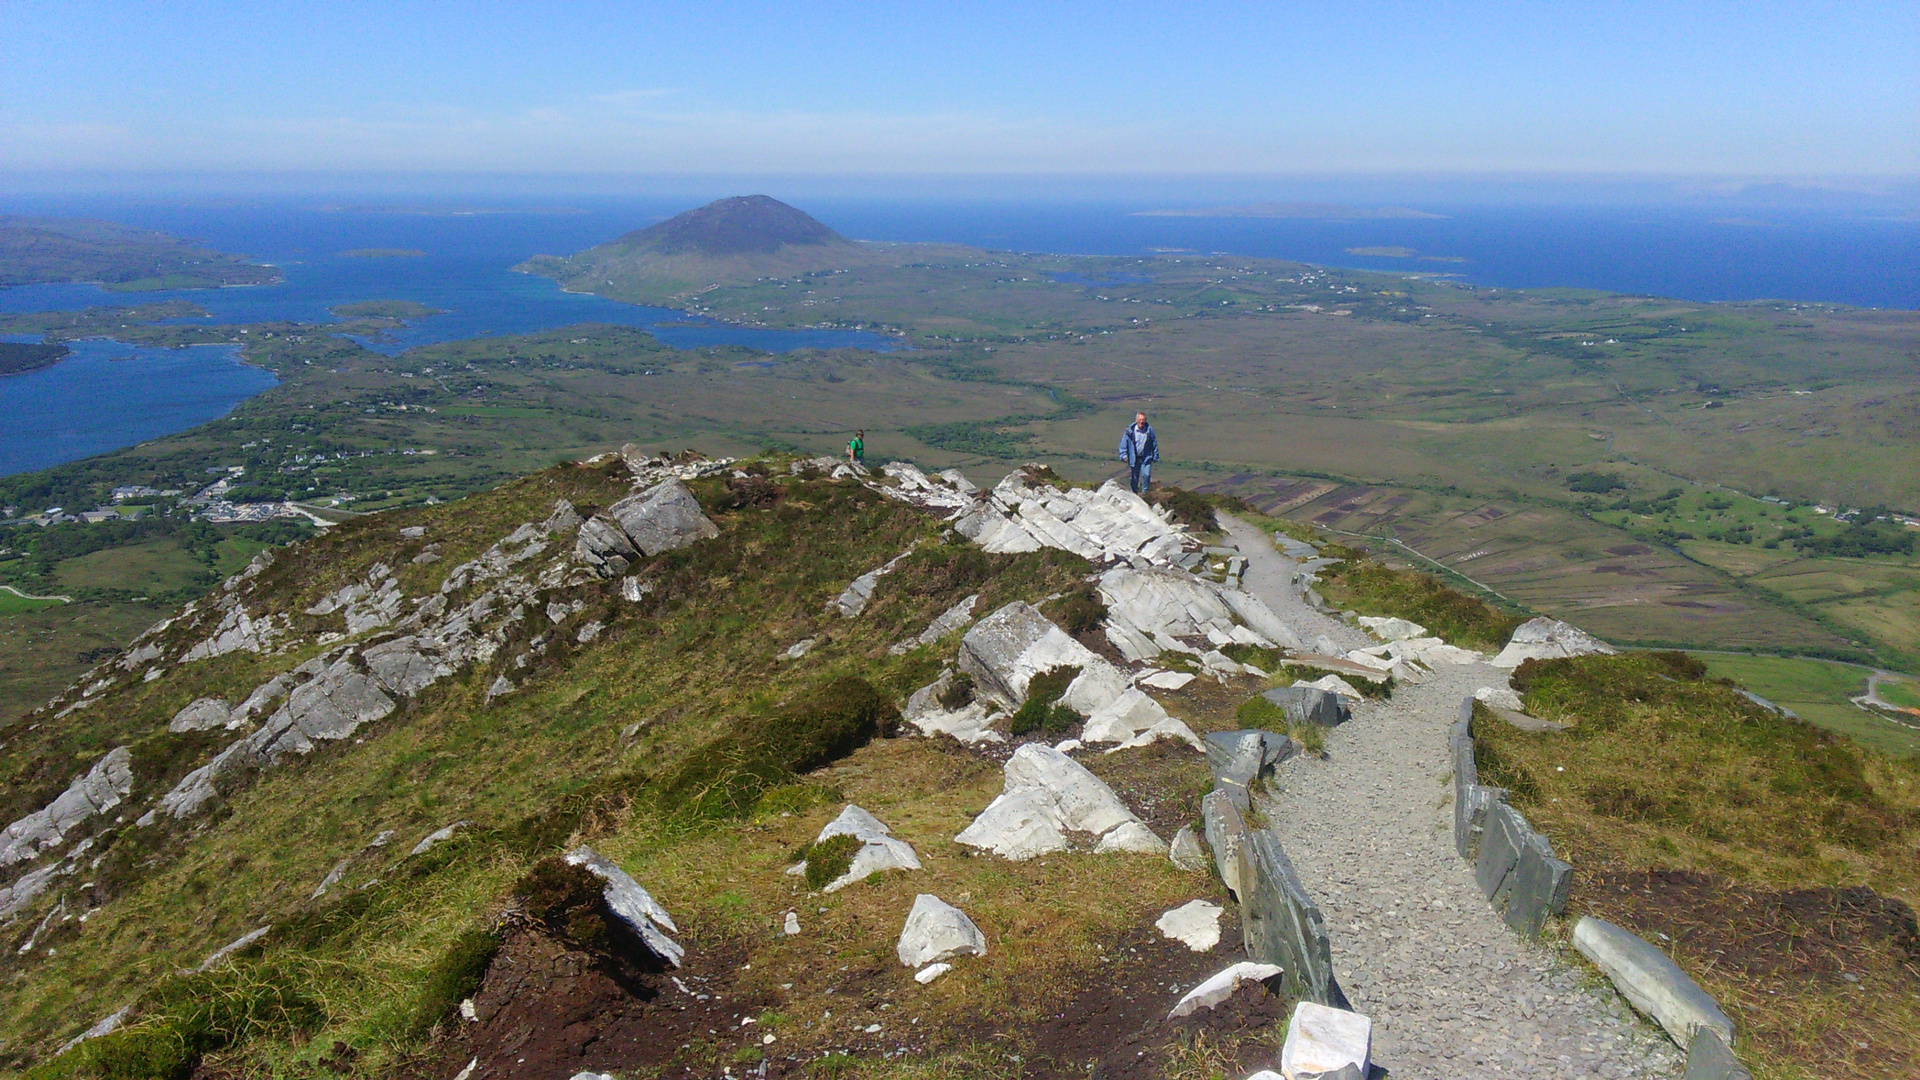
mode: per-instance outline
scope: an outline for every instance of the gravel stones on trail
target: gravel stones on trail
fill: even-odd
[[[1448,787],[1447,733],[1461,699],[1499,676],[1483,665],[1441,668],[1421,683],[1400,687],[1390,701],[1357,704],[1353,721],[1328,732],[1326,761],[1293,758],[1277,774],[1281,791],[1268,802],[1268,815],[1328,924],[1336,973],[1354,1008],[1374,1017],[1374,1058],[1400,1080],[1498,1075],[1541,1077],[1678,1077],[1682,1060],[1666,1040],[1631,1014],[1625,1003],[1540,946],[1521,941],[1489,906],[1473,880],[1471,867],[1453,851]]]

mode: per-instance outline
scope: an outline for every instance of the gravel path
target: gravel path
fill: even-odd
[[[1483,665],[1448,666],[1416,684],[1401,684],[1390,701],[1362,703],[1351,721],[1328,734],[1326,760],[1291,759],[1282,769],[1278,792],[1264,806],[1306,887],[1326,915],[1337,977],[1355,1009],[1373,1017],[1375,1060],[1397,1080],[1437,1080],[1473,1077],[1678,1077],[1685,1059],[1656,1028],[1637,1017],[1610,987],[1592,985],[1579,969],[1511,932],[1481,896],[1466,863],[1453,852],[1447,732],[1462,699],[1481,686],[1503,682],[1505,673]],[[1254,528],[1234,521],[1226,525],[1250,563],[1245,585],[1288,619],[1300,618],[1309,638],[1337,627],[1344,642],[1359,633],[1298,603],[1290,591],[1291,567]]]

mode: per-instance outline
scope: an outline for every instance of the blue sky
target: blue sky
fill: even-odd
[[[747,4],[221,3],[3,0],[0,4],[0,169],[13,172],[634,174],[673,175],[1103,175],[1161,177],[1322,173],[1721,175],[1873,179],[1920,175],[1920,4],[1615,3]]]

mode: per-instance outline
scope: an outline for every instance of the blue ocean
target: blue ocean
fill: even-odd
[[[829,197],[791,200],[845,235],[864,240],[955,242],[999,250],[1121,256],[1191,253],[1277,258],[1341,267],[1438,275],[1486,286],[1587,288],[1700,301],[1773,299],[1879,308],[1920,309],[1920,218],[1789,209],[1419,206],[1433,217],[1347,220],[1172,217],[1144,213],[1170,204],[990,202]],[[565,198],[381,207],[308,199],[178,202],[36,197],[0,199],[0,212],[101,218],[171,232],[281,268],[286,280],[271,286],[120,295],[88,285],[46,285],[0,290],[0,312],[61,310],[164,299],[185,299],[210,311],[210,322],[329,321],[332,306],[363,300],[412,300],[444,311],[366,345],[389,354],[422,344],[596,322],[642,327],[676,348],[728,344],[778,353],[809,347],[897,348],[895,338],[848,330],[760,330],[563,291],[549,280],[510,270],[531,255],[575,252],[697,205],[703,198]],[[194,349],[171,353],[88,342],[54,368],[0,379],[0,474],[45,467],[201,424],[273,384],[272,376],[239,365],[230,350]],[[420,255],[374,258],[346,254],[365,249],[407,249]]]

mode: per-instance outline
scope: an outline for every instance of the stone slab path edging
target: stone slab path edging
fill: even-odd
[[[1639,1019],[1618,995],[1567,960],[1516,935],[1489,905],[1454,846],[1449,733],[1463,698],[1482,685],[1504,685],[1507,672],[1478,664],[1446,665],[1415,683],[1402,683],[1388,701],[1363,701],[1351,721],[1327,732],[1327,760],[1292,758],[1279,767],[1277,793],[1263,799],[1267,817],[1327,922],[1336,976],[1355,1010],[1373,1018],[1374,1059],[1398,1080],[1509,1076],[1552,1078],[1682,1077],[1684,1059],[1660,1031]],[[1259,530],[1222,514],[1221,522],[1249,562],[1244,584],[1311,641],[1323,632],[1340,643],[1364,644],[1362,633],[1300,602],[1291,589],[1292,565]]]

